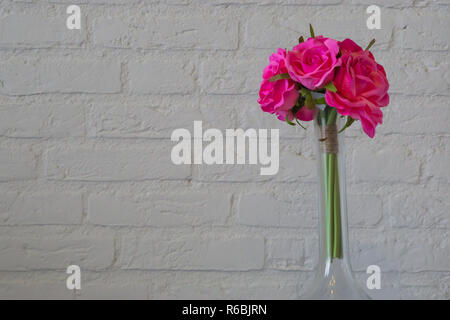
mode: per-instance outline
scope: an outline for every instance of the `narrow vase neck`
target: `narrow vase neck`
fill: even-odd
[[[316,151],[318,180],[318,195],[319,221],[318,225],[319,233],[319,258],[316,276],[312,285],[306,292],[305,298],[310,299],[369,299],[354,278],[349,259],[346,192],[345,155],[345,143],[344,134],[340,132],[344,125],[345,119],[337,113],[336,109],[329,106],[316,104],[318,111],[314,120],[315,133],[314,138],[314,143]],[[316,99],[321,97],[313,97]]]
[[[345,155],[344,134],[338,133],[344,122],[334,108],[326,111],[319,111],[314,121],[315,131],[315,140],[319,181],[318,185],[319,215],[319,244],[320,248],[319,253],[319,271],[329,275],[331,267],[338,264],[345,268],[350,268],[348,249],[348,238],[345,169]]]

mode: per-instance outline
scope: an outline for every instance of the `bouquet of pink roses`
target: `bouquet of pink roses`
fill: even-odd
[[[343,116],[347,116],[346,128],[356,120],[360,120],[364,131],[369,137],[373,138],[377,124],[382,124],[382,114],[381,107],[387,106],[389,102],[388,90],[389,86],[384,68],[376,62],[372,54],[368,49],[375,43],[373,39],[365,51],[349,38],[341,42],[321,36],[314,36],[314,32],[311,26],[311,37],[305,41],[300,36],[299,43],[290,52],[280,48],[269,57],[270,63],[263,71],[263,80],[260,87],[259,98],[258,102],[262,110],[277,115],[279,119],[293,125],[295,119],[300,126],[300,121],[309,121],[313,119],[318,110],[315,105],[326,101],[327,107],[332,113],[336,112]],[[325,93],[325,101],[313,99],[314,92]]]
[[[320,145],[319,161],[322,201],[321,206],[326,224],[326,244],[327,256],[330,260],[342,257],[341,213],[345,199],[341,199],[341,190],[338,161],[338,134],[352,124],[355,120],[359,120],[365,133],[370,137],[374,137],[376,126],[382,123],[383,114],[381,108],[388,105],[389,101],[388,89],[389,85],[384,68],[376,62],[374,56],[368,49],[375,43],[373,39],[365,50],[349,39],[341,41],[314,35],[313,29],[310,24],[311,37],[305,41],[301,36],[298,44],[289,51],[280,48],[269,57],[270,63],[263,71],[263,78],[260,88],[258,102],[264,112],[276,114],[279,119],[293,125],[298,124],[303,127],[301,121],[316,121]],[[342,119],[342,125],[338,127],[337,122]]]

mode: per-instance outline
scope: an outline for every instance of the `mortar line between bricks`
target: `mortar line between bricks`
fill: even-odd
[[[103,8],[105,7],[134,9],[138,4],[140,8],[146,8],[148,9],[156,7],[163,8],[167,7],[168,8],[175,7],[173,8],[193,7],[191,8],[206,7],[222,9],[225,7],[241,7],[246,8],[254,7],[258,8],[297,7],[334,7],[338,6],[353,7],[362,7],[366,8],[368,5],[364,3],[355,3],[351,1],[343,0],[335,3],[262,3],[252,2],[248,3],[242,2],[234,2],[232,1],[214,4],[206,4],[198,1],[183,3],[166,3],[162,2],[158,3],[147,3],[144,1],[140,1],[137,3],[126,3],[114,2],[110,3],[106,2],[92,3],[82,2],[77,4],[83,7]],[[403,5],[399,4],[376,4],[382,8],[397,9],[415,9],[449,7],[449,5],[445,3],[437,3],[431,2],[425,7],[412,4],[407,4]],[[49,5],[52,4],[45,0],[35,0],[31,2],[23,0],[19,0],[12,2],[18,7],[34,7],[40,5]],[[58,1],[53,4],[64,6],[66,2]]]
[[[127,58],[145,57],[151,54],[155,54],[158,56],[166,56],[169,50],[173,56],[182,55],[189,53],[200,56],[206,53],[216,53],[222,55],[217,58],[222,59],[228,57],[234,57],[237,55],[253,56],[255,54],[266,52],[274,49],[271,47],[256,47],[246,46],[244,42],[238,49],[210,49],[174,47],[143,48],[135,47],[111,47],[96,45],[67,47],[69,46],[46,47],[28,46],[8,46],[0,47],[0,53],[15,53],[13,57],[28,57],[32,58],[36,56],[29,54],[38,52],[43,53],[62,54],[78,52],[80,54],[103,54],[108,53],[111,58],[119,59],[125,57],[116,54],[127,53]],[[379,48],[373,53],[389,53],[393,52],[402,53],[434,53],[438,55],[446,53],[446,49],[430,49],[406,47],[397,46],[392,48]],[[134,56],[128,56],[131,52]]]
[[[147,103],[148,98],[165,98],[169,97],[178,98],[184,98],[189,97],[190,99],[222,97],[233,98],[247,98],[245,99],[255,98],[253,106],[258,107],[257,100],[257,95],[249,92],[239,93],[233,93],[221,94],[196,92],[194,93],[176,93],[160,94],[154,93],[138,94],[134,94],[126,92],[105,93],[85,92],[40,92],[42,93],[22,94],[8,94],[0,93],[0,97],[17,100],[40,97],[49,98],[49,97],[63,100],[72,97],[83,99],[90,99],[90,103],[96,103],[111,104],[117,100],[109,101],[104,101],[105,98],[115,98],[119,97],[125,99],[140,99],[137,101],[130,101],[140,105]],[[430,93],[407,93],[400,91],[390,91],[389,95],[393,97],[410,98],[420,97],[421,98],[446,98],[450,97],[450,94],[444,94],[440,92]],[[101,101],[92,101],[92,98],[97,98]],[[12,105],[15,102],[11,102]]]
[[[82,142],[128,142],[133,141],[137,143],[154,142],[167,142],[174,145],[177,144],[171,140],[169,136],[165,137],[120,137],[84,136],[40,137],[16,136],[10,136],[0,135],[0,141],[17,140],[40,142],[64,142],[71,139],[74,140],[85,140]],[[415,138],[450,138],[450,133],[411,133],[393,132],[385,133],[379,132],[377,136],[384,137],[393,137],[397,136]],[[297,141],[302,138],[300,133],[299,137],[291,136],[280,136],[280,139],[284,141]],[[346,139],[358,139],[359,137],[355,135],[350,136],[346,136]]]
[[[253,273],[257,271],[262,271],[267,270],[263,268],[253,269],[238,269],[234,270],[212,269],[163,269],[158,268],[154,269],[136,268],[119,268],[121,267],[109,268],[109,267],[102,270],[96,270],[87,268],[83,268],[84,271],[90,272],[101,273],[109,271],[130,271],[143,272],[147,271],[160,272],[174,271],[175,272],[186,272],[195,273],[193,272],[212,273],[217,272],[224,273]],[[17,270],[0,269],[0,274],[4,272],[11,273],[17,273],[40,272],[62,272],[66,275],[66,268],[45,269],[35,268],[37,269],[23,270]]]
[[[269,232],[276,232],[284,230],[300,232],[298,236],[301,238],[301,232],[312,232],[317,231],[317,226],[283,226],[257,225],[237,224],[212,225],[208,224],[190,225],[177,225],[169,226],[147,225],[106,225],[91,223],[83,224],[0,224],[0,228],[9,228],[20,229],[33,227],[36,228],[45,228],[49,227],[62,228],[67,227],[76,228],[70,232],[78,231],[84,228],[117,231],[155,230],[162,231],[171,231],[175,230],[182,231],[194,231],[199,229],[206,232],[225,232],[229,230],[236,232],[242,231],[249,232],[254,232],[257,236],[261,230]],[[348,230],[357,232],[360,231],[383,231],[394,232],[397,230],[403,230],[408,232],[418,231],[423,232],[427,231],[448,232],[450,228],[440,227],[401,227],[378,225],[368,226],[350,225]],[[58,234],[57,230],[54,234]]]
[[[101,270],[96,270],[87,268],[83,268],[84,272],[96,274],[103,274],[106,272],[115,272],[120,271],[125,273],[129,271],[143,273],[172,273],[170,272],[179,273],[249,273],[256,274],[260,273],[264,275],[267,273],[271,274],[276,273],[315,273],[315,269],[286,269],[271,267],[267,267],[256,269],[248,269],[242,270],[238,269],[234,270],[212,269],[183,269],[157,268],[153,269],[137,268],[125,268],[115,267],[113,268],[108,268]],[[0,270],[0,273],[16,273],[20,274],[29,273],[46,273],[50,272],[63,273],[65,274],[67,268],[44,269],[40,269],[23,270]],[[443,274],[450,274],[450,270],[431,270],[409,271],[403,270],[405,271],[389,271],[383,272],[383,274],[396,275],[401,275],[408,274],[412,275],[432,273]],[[359,274],[367,274],[364,270],[354,270],[354,273]]]
[[[179,269],[175,270],[169,269],[121,269],[117,267],[103,270],[91,270],[86,269],[85,272],[89,274],[105,274],[108,276],[118,271],[124,273],[132,272],[141,274],[142,273],[194,273],[194,272],[198,273],[211,272],[222,273],[222,270],[183,270]],[[450,277],[450,270],[437,270],[415,271],[393,271],[391,270],[383,272],[383,274],[390,275],[401,275],[406,274],[410,275],[423,274],[448,274]],[[16,273],[20,274],[27,273],[29,274],[56,273],[64,272],[65,273],[66,269],[32,269],[28,270],[16,270],[12,271],[4,270],[0,270],[0,274],[5,273],[12,274]],[[268,269],[248,270],[255,274],[273,274],[284,273],[285,271],[289,271],[309,273],[314,273],[315,269],[303,270],[289,270],[272,268]],[[355,270],[354,273],[361,275],[368,275],[364,270]],[[231,272],[242,272],[240,271],[230,271]]]
[[[34,182],[39,180],[51,183],[60,184],[71,184],[76,185],[80,184],[85,185],[117,185],[131,183],[162,182],[169,183],[184,182],[191,183],[196,186],[209,185],[220,185],[229,184],[258,186],[265,185],[269,182],[273,185],[277,186],[290,185],[296,185],[315,186],[317,182],[309,181],[311,182],[301,181],[262,181],[256,184],[254,181],[220,181],[187,179],[179,180],[148,179],[144,180],[80,180],[46,179],[44,176],[39,179],[27,180],[8,180],[0,181],[0,185],[4,185],[10,183]],[[418,182],[394,181],[372,180],[366,180],[364,181],[359,181],[351,184],[352,187],[363,186],[369,184],[373,184],[374,187],[380,184],[388,186],[424,186]]]

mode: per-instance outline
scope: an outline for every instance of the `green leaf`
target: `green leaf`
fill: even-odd
[[[279,80],[282,79],[290,79],[290,77],[288,73],[281,73],[283,74],[279,74],[274,76],[269,79],[270,82],[274,82]]]
[[[305,97],[309,94],[310,94],[309,90],[303,87],[301,89],[301,94],[304,98]]]
[[[310,30],[310,34],[312,38],[315,38],[314,30],[311,24],[309,24]]]
[[[320,99],[316,99],[314,100],[316,104],[325,104],[326,102],[325,98],[318,98]]]
[[[300,106],[299,103],[299,101],[298,100],[296,106],[292,109],[291,110],[291,111],[294,116],[294,118],[297,124],[301,127],[306,130],[306,128],[300,123],[298,118],[297,117],[297,113],[301,108],[305,107],[304,105]]]
[[[311,94],[309,93],[308,93],[305,100],[305,105],[308,109],[312,109],[316,106],[315,105],[314,99],[313,99]]]
[[[296,124],[290,121],[288,116],[287,115],[285,119],[288,124],[292,126],[296,126],[294,125]]]
[[[304,42],[304,37],[302,36],[300,36],[298,40],[299,44],[300,43]]]
[[[369,44],[365,50],[367,51],[368,50],[375,44],[376,40],[374,39],[372,39]]]
[[[297,117],[295,117],[295,120],[299,126],[303,128],[305,131],[306,129],[299,121]]]
[[[336,92],[337,90],[333,83],[331,82],[327,84],[323,87],[326,89],[332,92]]]
[[[352,124],[355,120],[356,119],[354,119],[349,116],[348,115],[347,120],[345,124],[341,130],[338,132],[340,133],[342,132]]]

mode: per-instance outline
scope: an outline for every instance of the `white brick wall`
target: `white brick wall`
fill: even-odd
[[[160,1],[122,0],[7,0],[0,3],[0,258],[0,298],[54,298],[58,299],[103,298],[227,298],[299,298],[312,276],[317,255],[315,163],[310,137],[313,131],[290,127],[259,111],[256,101],[261,72],[275,47],[291,48],[300,34],[306,35],[310,21],[320,33],[342,39],[350,36],[363,46],[375,37],[374,55],[385,66],[391,85],[391,103],[373,141],[365,136],[357,124],[347,131],[348,200],[352,261],[359,280],[365,284],[367,265],[378,264],[383,271],[382,290],[370,293],[377,298],[450,298],[450,134],[449,1],[377,0],[164,0]],[[259,176],[259,166],[175,166],[170,162],[171,132],[180,126],[192,130],[193,120],[203,120],[203,128],[280,128],[280,170],[277,176]],[[82,270],[82,290],[74,293],[65,289],[66,266],[78,263]],[[82,15],[81,31],[69,30],[64,26],[68,4],[80,4]],[[382,30],[366,30],[366,6],[373,4],[381,6]]]
[[[118,60],[112,61],[107,61],[104,59],[89,59],[89,60],[73,58],[73,59],[42,56],[42,58],[28,57],[15,57],[8,59],[4,59],[0,65],[0,79],[3,85],[0,92],[5,95],[24,95],[54,93],[115,93],[119,92],[121,88],[120,79],[120,64]]]

